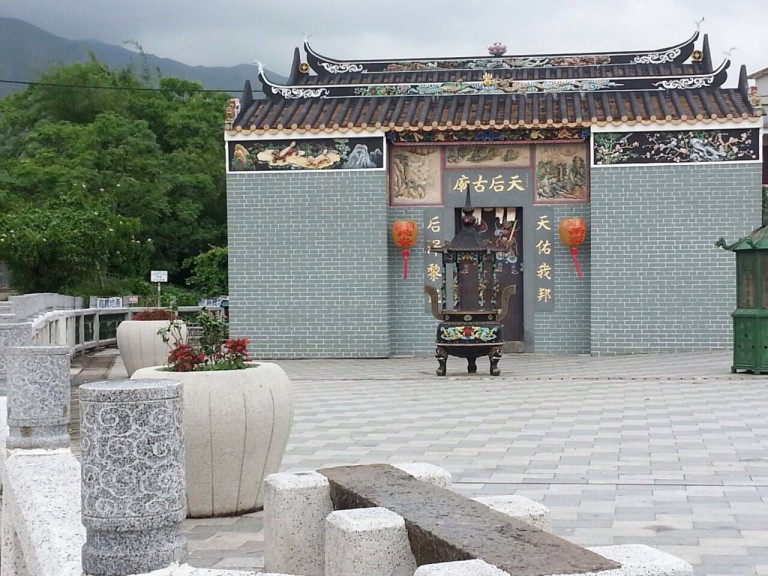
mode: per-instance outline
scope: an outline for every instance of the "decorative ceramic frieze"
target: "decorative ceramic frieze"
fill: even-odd
[[[759,161],[760,132],[758,128],[739,129],[663,131],[633,132],[615,132],[595,133],[593,137],[593,162],[595,166],[636,164],[672,164]]]
[[[229,171],[265,172],[298,170],[321,171],[370,169],[384,169],[384,137],[366,137],[364,138],[333,138],[297,139],[233,141],[228,142],[228,165]]]
[[[577,141],[585,141],[589,136],[589,130],[584,128],[536,129],[506,129],[502,128],[497,130],[478,130],[474,131],[468,130],[444,131],[416,132],[402,132],[390,131],[386,133],[387,141],[394,143],[425,144],[438,143],[469,142],[537,142],[570,140]]]

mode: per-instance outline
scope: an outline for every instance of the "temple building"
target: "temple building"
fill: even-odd
[[[432,354],[436,327],[425,288],[456,284],[456,277],[446,279],[439,252],[460,228],[468,189],[477,231],[493,250],[502,289],[510,285],[503,334],[505,352],[613,354],[730,348],[736,295],[734,256],[714,246],[717,238],[737,239],[761,224],[762,108],[742,66],[733,87],[725,87],[730,60],[714,64],[707,37],[697,32],[686,41],[667,48],[632,52],[508,55],[503,44],[490,44],[487,56],[388,60],[343,60],[322,56],[305,40],[302,53],[297,47],[288,80],[279,84],[260,70],[261,95],[247,82],[241,99],[229,101],[226,124],[231,333],[251,337],[254,355],[265,358],[372,357]],[[417,222],[418,241],[410,250],[407,279],[403,274],[402,250],[393,244],[392,224],[405,218]],[[582,218],[587,231],[585,241],[571,249],[557,233],[562,221]]]

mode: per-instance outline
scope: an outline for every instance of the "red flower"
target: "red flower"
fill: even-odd
[[[161,329],[158,333],[163,335],[163,339],[171,348],[167,358],[167,364],[170,370],[182,372],[197,370],[224,370],[243,369],[249,367],[245,364],[252,361],[247,349],[249,338],[236,338],[224,339],[227,329],[226,320],[206,312],[197,315],[196,321],[202,326],[203,334],[200,338],[197,346],[182,343],[180,322],[172,322],[172,327]],[[173,334],[177,338],[173,345],[169,343],[170,338],[169,334]]]
[[[185,372],[194,370],[197,365],[204,363],[205,359],[205,355],[197,351],[191,346],[180,342],[176,342],[168,356],[168,364],[176,371]]]
[[[464,336],[464,337],[469,338],[472,336],[473,332],[473,327],[469,326],[465,326],[463,330]]]

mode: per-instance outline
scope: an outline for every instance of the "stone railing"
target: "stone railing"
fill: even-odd
[[[69,349],[65,346],[6,346],[4,354],[9,386],[8,399],[0,397],[0,471],[3,487],[1,576],[112,576],[135,575],[170,576],[245,576],[254,572],[198,569],[185,564],[186,540],[178,528],[186,513],[183,435],[181,425],[181,383],[168,380],[119,380],[87,384],[80,386],[82,463],[70,452],[67,431],[70,404]]]
[[[74,354],[94,348],[114,345],[116,326],[133,312],[127,308],[113,309],[83,308],[83,299],[59,294],[28,294],[9,297],[8,301],[0,303],[0,324],[28,324],[31,331],[30,341],[11,342],[11,344],[30,344],[68,346]],[[4,343],[0,335],[0,347]]]
[[[93,307],[83,308],[83,298],[52,294],[29,294],[20,296],[11,296],[7,302],[0,302],[0,324],[30,324],[31,340],[8,342],[12,345],[33,344],[51,346],[68,346],[73,353],[81,353],[92,349],[116,345],[116,326],[123,320],[130,320],[134,314],[147,309],[143,307],[101,308]],[[177,309],[181,315],[198,313],[202,308],[198,306],[182,306]],[[208,307],[211,312],[220,313],[222,308]],[[4,343],[2,335],[0,335],[0,349]]]
[[[53,293],[37,293],[35,294],[29,294],[13,296],[9,297],[7,303],[0,302],[0,308],[6,308],[10,314],[14,314],[19,321],[31,321],[44,313],[56,310],[70,310],[83,308],[83,298],[64,295]]]

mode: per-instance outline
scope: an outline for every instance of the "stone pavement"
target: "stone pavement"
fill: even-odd
[[[449,469],[456,490],[468,495],[519,494],[541,502],[551,509],[553,532],[584,547],[641,542],[677,555],[693,564],[697,575],[768,575],[768,378],[730,372],[730,351],[699,353],[600,357],[580,356],[507,355],[501,360],[502,376],[466,375],[462,360],[450,358],[447,378],[435,377],[436,360],[428,357],[373,360],[305,360],[279,361],[293,382],[297,416],[282,467],[287,472],[335,465],[380,462],[429,462]],[[185,520],[183,528],[189,539],[189,564],[202,567],[258,569],[264,564],[261,512],[233,518]],[[96,354],[111,357],[99,369],[111,379],[127,376],[114,349]],[[73,366],[75,382],[98,375]],[[487,372],[487,362],[479,362],[479,370]]]

